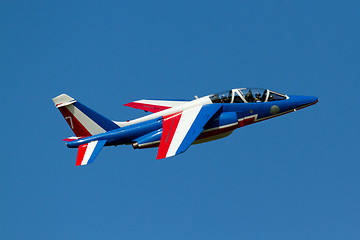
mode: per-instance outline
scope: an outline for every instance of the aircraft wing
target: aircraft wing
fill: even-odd
[[[154,113],[165,110],[166,109],[181,105],[189,101],[187,101],[163,100],[140,100],[136,101],[125,104],[124,105],[132,108],[139,109],[150,112]]]
[[[78,151],[76,163],[76,166],[85,165],[92,163],[95,159],[105,144],[107,140],[96,140],[79,146]]]
[[[163,116],[163,130],[157,155],[157,159],[167,158],[181,153],[187,150],[189,146],[193,143],[203,130],[204,125],[210,120],[221,107],[221,104],[212,104],[208,105],[200,106],[167,116]]]

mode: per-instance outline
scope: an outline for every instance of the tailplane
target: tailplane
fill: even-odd
[[[76,136],[80,138],[81,137],[86,137],[102,133],[116,129],[120,128],[116,123],[98,113],[82,104],[66,94],[62,94],[52,99],[56,106],[59,110]]]
[[[102,149],[106,142],[106,140],[101,140],[97,141],[93,141],[89,143],[85,144],[79,146],[78,151],[76,163],[76,166],[85,165],[92,163],[95,159],[99,153],[101,149]]]

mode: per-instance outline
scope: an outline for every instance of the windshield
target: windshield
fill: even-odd
[[[277,93],[270,91],[268,101],[273,101],[282,100],[286,99],[286,96],[282,94]]]

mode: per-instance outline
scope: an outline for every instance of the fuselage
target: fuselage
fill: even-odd
[[[174,107],[139,118],[126,122],[114,122],[121,128],[69,142],[67,146],[73,148],[97,140],[107,140],[106,146],[126,144],[132,144],[134,148],[147,148],[159,146],[162,133],[163,121],[164,117],[184,111],[198,106],[202,106],[210,104],[221,104],[221,108],[205,125],[202,132],[197,138],[193,144],[201,143],[218,139],[229,135],[236,129],[253,123],[265,120],[298,110],[305,107],[315,104],[318,100],[316,97],[285,95],[275,93],[265,89],[262,97],[257,100],[249,98],[249,94],[244,94],[244,89],[231,89],[226,98],[221,98],[221,94],[216,94],[207,96],[190,101],[178,106]],[[270,99],[271,97],[276,99]]]

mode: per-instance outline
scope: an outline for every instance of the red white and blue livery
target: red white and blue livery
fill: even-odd
[[[239,88],[195,99],[191,101],[161,100],[139,100],[124,105],[153,113],[143,117],[128,121],[122,122],[110,120],[65,94],[55,97],[53,101],[69,125],[76,136],[65,139],[69,148],[78,148],[76,166],[91,164],[104,146],[131,145],[136,149],[158,147],[157,159],[167,158],[184,152],[193,144],[208,142],[228,136],[236,129],[254,123],[272,118],[304,108],[317,103],[319,98],[306,96],[285,95],[267,89],[251,88]]]

